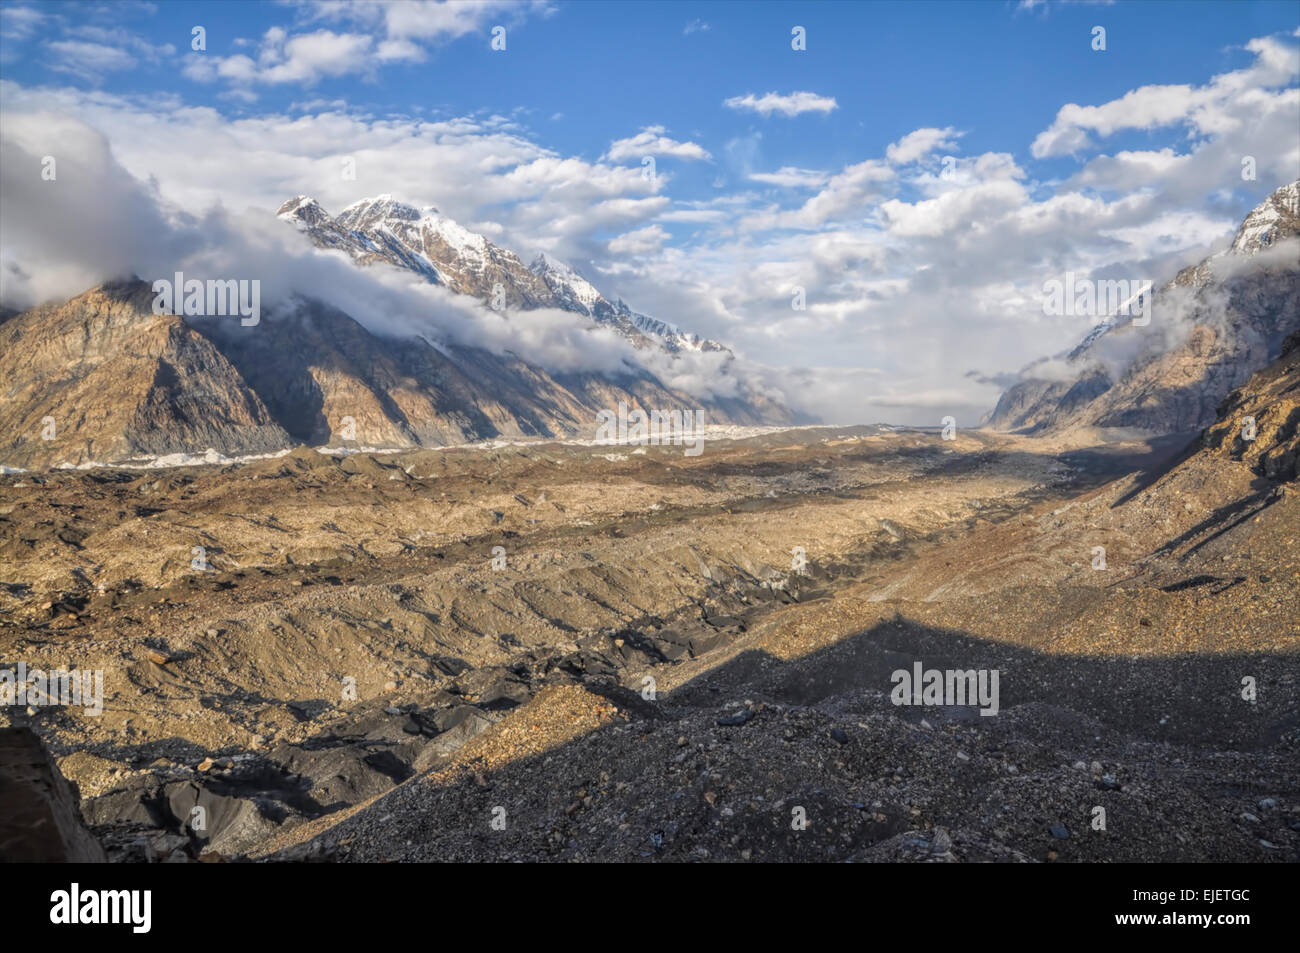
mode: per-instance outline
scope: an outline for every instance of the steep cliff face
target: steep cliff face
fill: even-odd
[[[321,303],[305,302],[295,311],[265,317],[256,338],[229,321],[199,324],[244,376],[295,440],[307,443],[358,446],[445,446],[496,437],[594,436],[596,412],[622,402],[643,407],[694,407],[699,401],[663,386],[649,375],[555,375],[517,358],[474,348],[432,344],[421,338],[389,339],[372,334],[346,314]],[[715,408],[718,422],[758,422],[759,414]]]
[[[1228,395],[1219,408],[1217,421],[1204,432],[1201,443],[1206,453],[1214,458],[1240,461],[1261,476],[1277,482],[1300,480],[1300,333],[1296,333],[1284,343],[1282,357],[1256,374],[1242,387]]]
[[[996,430],[1036,433],[1060,432],[1076,428],[1123,428],[1151,433],[1191,432],[1211,424],[1222,398],[1279,354],[1283,341],[1300,326],[1300,182],[1279,189],[1245,218],[1230,248],[1182,271],[1154,294],[1149,324],[1141,326],[1126,318],[1093,330],[1075,350],[1064,356],[1067,376],[1039,377],[1045,362],[1025,368],[1020,381],[1005,392],[985,422]]]
[[[0,731],[0,861],[31,863],[106,863],[107,858],[103,849],[86,825],[80,809],[80,799],[76,790],[64,777],[46,747],[34,732],[26,728],[2,727]]]
[[[759,398],[704,401],[666,386],[647,372],[553,374],[516,357],[473,348],[433,344],[419,337],[389,338],[372,333],[348,315],[321,302],[305,301],[264,312],[257,326],[244,327],[236,319],[154,315],[149,285],[136,281],[102,286],[59,306],[34,309],[0,324],[0,431],[9,437],[0,447],[0,465],[25,469],[215,450],[228,457],[278,451],[299,443],[355,447],[445,446],[498,437],[595,437],[598,412],[618,407],[705,409],[707,423],[761,424],[793,422],[788,410]]]
[[[123,460],[135,456],[177,452],[198,453],[212,446],[234,455],[266,452],[284,447],[289,437],[254,391],[215,345],[178,316],[153,314],[151,289],[141,281],[95,288],[59,306],[36,308],[0,324],[0,464],[26,468],[64,462]]]

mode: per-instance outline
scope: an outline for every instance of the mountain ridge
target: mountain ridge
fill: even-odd
[[[324,302],[305,299],[265,310],[256,328],[227,320],[153,313],[151,285],[135,279],[101,285],[58,305],[47,305],[12,316],[0,325],[0,431],[0,465],[18,468],[124,462],[136,457],[216,452],[229,457],[276,452],[299,444],[405,448],[451,446],[495,438],[562,438],[594,435],[599,412],[625,404],[632,408],[704,408],[707,422],[747,425],[797,423],[791,411],[762,397],[701,399],[664,385],[649,370],[626,368],[613,373],[550,372],[517,356],[465,345],[435,344],[422,337],[391,337],[372,332],[346,313]]]
[[[1181,270],[1152,294],[1147,325],[1136,325],[1131,316],[1108,321],[1089,331],[1076,347],[1054,359],[1064,364],[1068,375],[1040,376],[1049,360],[1036,361],[1021,371],[1021,379],[1006,390],[982,423],[994,430],[1030,434],[1060,433],[1087,428],[1151,434],[1195,432],[1214,422],[1220,400],[1279,355],[1283,341],[1300,328],[1300,189],[1299,181],[1280,187],[1244,217],[1229,247]]]
[[[731,352],[724,345],[685,331],[671,323],[634,311],[620,298],[611,301],[572,266],[540,252],[529,266],[515,253],[443,215],[435,206],[416,207],[386,193],[351,204],[332,217],[316,199],[302,194],[282,203],[276,216],[299,227],[318,247],[341,249],[365,266],[381,260],[460,293],[492,302],[499,287],[501,293],[500,307],[530,309],[551,307],[586,316],[599,325],[612,328],[638,348],[659,347],[672,354],[683,350]]]

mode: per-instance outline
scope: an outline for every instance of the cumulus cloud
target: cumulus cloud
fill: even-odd
[[[646,368],[666,382],[702,397],[734,394],[738,385],[728,355],[685,353],[679,356],[639,351],[615,332],[592,324],[586,317],[555,309],[497,312],[478,301],[384,264],[360,268],[343,252],[316,248],[307,238],[269,212],[228,210],[218,205],[199,212],[175,208],[118,164],[105,137],[82,122],[54,115],[33,113],[6,123],[0,138],[0,189],[6,197],[6,213],[0,223],[0,303],[19,308],[67,298],[105,281],[136,276],[148,282],[180,271],[192,277],[261,281],[261,300],[270,317],[317,300],[342,311],[378,334],[421,337],[443,345],[450,343],[513,354],[556,372],[639,372]],[[50,135],[58,137],[67,155],[52,181],[41,181],[41,143]]]
[[[904,165],[919,161],[938,149],[951,149],[963,134],[952,127],[940,128],[921,128],[910,133],[886,147],[886,159],[896,165]]]
[[[604,158],[610,161],[623,161],[629,159],[639,159],[646,156],[666,156],[687,160],[708,160],[712,158],[709,152],[694,142],[680,142],[664,135],[666,129],[662,126],[649,126],[633,137],[616,140],[612,143]]]
[[[1300,46],[1272,36],[1253,39],[1244,47],[1256,57],[1248,68],[1215,76],[1205,85],[1147,85],[1098,106],[1082,106],[1072,103],[1061,107],[1052,125],[1037,136],[1030,147],[1035,158],[1075,154],[1093,146],[1092,135],[1106,137],[1124,130],[1145,130],[1176,125],[1185,126],[1189,135],[1220,135],[1240,129],[1263,109],[1295,107],[1297,90],[1270,91],[1295,82],[1300,73]]]
[[[658,225],[653,225],[617,236],[608,243],[608,248],[611,253],[617,255],[642,255],[657,252],[670,237],[667,231]]]
[[[792,117],[811,112],[827,114],[839,106],[833,97],[821,96],[811,92],[799,91],[786,94],[771,92],[757,96],[751,93],[726,99],[722,105],[732,109],[753,111],[766,118],[775,113],[788,117]]]
[[[229,118],[210,108],[188,106],[175,97],[150,97],[148,102],[101,93],[26,88],[0,80],[7,117],[49,112],[77,118],[106,134],[121,165],[140,181],[154,181],[166,201],[180,208],[201,209],[220,203],[227,207],[272,210],[294,194],[311,194],[328,207],[340,208],[366,196],[390,192],[418,206],[432,205],[469,227],[485,231],[493,221],[503,227],[506,244],[528,254],[542,249],[565,259],[586,258],[603,245],[607,230],[625,231],[645,226],[671,207],[671,199],[658,193],[672,181],[663,170],[651,180],[638,168],[561,156],[537,144],[523,129],[503,117],[460,117],[435,121],[395,117],[378,118],[320,103],[318,113]],[[340,175],[346,159],[355,171],[355,180]],[[58,151],[52,139],[44,150]]]
[[[444,0],[319,0],[302,5],[310,20],[346,25],[344,31],[324,28],[292,33],[279,26],[269,28],[261,39],[255,58],[241,53],[223,57],[214,51],[190,54],[183,72],[188,78],[202,83],[224,81],[244,89],[257,84],[296,84],[310,86],[326,78],[354,74],[371,76],[387,64],[424,61],[436,45],[507,23],[514,24],[533,14],[547,15],[553,8],[542,0],[521,3],[508,0],[481,0],[473,3]]]
[[[399,58],[393,55],[396,48],[389,46],[380,54],[373,37],[363,34],[319,30],[290,37],[282,27],[271,27],[264,36],[255,59],[243,54],[222,57],[204,52],[190,54],[183,71],[188,78],[200,82],[211,82],[221,78],[237,84],[277,84],[296,83],[310,86],[323,79],[352,73],[373,72],[378,61]]]
[[[869,203],[884,196],[888,185],[896,176],[896,172],[881,160],[871,159],[848,166],[830,178],[824,187],[797,209],[781,211],[764,211],[753,214],[745,220],[744,226],[750,228],[817,228],[845,216],[860,213]]]
[[[927,126],[823,170],[763,163],[764,138],[752,128],[713,148],[718,170],[714,193],[684,202],[664,169],[651,180],[608,155],[594,162],[548,149],[517,117],[475,115],[431,121],[405,116],[372,116],[340,104],[314,103],[279,114],[235,118],[164,95],[143,99],[0,83],[7,134],[25,113],[75,117],[103,133],[131,182],[106,182],[94,192],[142,190],[164,222],[140,218],[140,230],[171,228],[187,213],[216,228],[207,210],[220,203],[233,221],[253,207],[260,222],[288,196],[308,192],[333,209],[384,191],[441,211],[526,256],[540,250],[584,264],[584,272],[609,297],[622,297],[639,310],[729,344],[741,355],[781,369],[747,369],[801,408],[830,420],[936,424],[947,413],[968,426],[989,409],[997,382],[1039,356],[1068,352],[1088,330],[1082,322],[1044,318],[1041,283],[1065,273],[1165,278],[1224,244],[1245,212],[1300,169],[1300,100],[1284,37],[1251,43],[1253,62],[1241,69],[1186,87],[1145,87],[1081,114],[1066,106],[1035,145],[1046,159],[1069,153],[1071,136],[1081,136],[1076,171],[1062,179],[1059,163],[1040,164],[1029,142],[999,142],[999,151],[945,157],[963,141],[952,127]],[[30,247],[51,252],[49,270],[13,250],[26,247],[22,222],[38,213],[11,214],[6,186],[4,287],[9,290],[78,283],[60,272],[55,244],[38,238]],[[543,348],[499,316],[456,318],[453,302],[426,320],[474,340]],[[390,26],[379,10],[343,18],[324,13],[300,31],[367,32],[381,40],[426,41]],[[17,175],[35,175],[31,159],[58,150],[59,139],[32,122]],[[1106,154],[1096,144],[1132,128],[1148,130],[1151,143]],[[134,241],[120,230],[122,248],[106,246],[68,259],[114,266]],[[324,284],[359,309],[376,292]],[[707,382],[709,367],[673,365],[661,373]],[[654,125],[639,132],[668,149],[688,147]],[[1238,172],[1246,155],[1256,161],[1258,181],[1243,181]],[[355,160],[356,181],[338,175],[343,158]],[[168,231],[179,249],[192,229]],[[564,341],[566,316],[558,314],[556,336]],[[244,51],[259,69],[257,43]],[[380,326],[383,307],[364,318]],[[290,241],[274,222],[274,242]]]

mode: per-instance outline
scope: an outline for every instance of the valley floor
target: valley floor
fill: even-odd
[[[35,729],[80,791],[84,816],[115,859],[237,858],[367,860],[1295,860],[1300,854],[1300,515],[1294,482],[1263,479],[1245,463],[1186,446],[1190,437],[1082,448],[993,434],[858,427],[789,430],[709,443],[697,458],[676,447],[617,448],[551,444],[333,457],[308,449],[239,465],[9,474],[0,478],[0,665],[103,671],[104,713],[54,707],[0,709],[0,721]],[[999,713],[985,718],[974,705],[895,706],[892,674],[928,668],[998,671]]]

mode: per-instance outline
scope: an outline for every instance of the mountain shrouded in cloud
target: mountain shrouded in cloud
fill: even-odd
[[[239,910],[249,862],[744,862],[1085,863],[1298,862],[1300,478],[1300,7],[1270,0],[712,3],[602,0],[0,0],[0,644],[0,860],[95,856],[116,863],[220,862]],[[1166,923],[1266,921],[1268,895],[1233,877],[1205,915],[1159,909]],[[1015,934],[1026,899],[1060,905],[1047,877],[958,900]],[[198,921],[166,901],[156,927],[185,943]],[[56,922],[94,919],[32,882]],[[1121,904],[1151,911],[1173,892],[1141,889]],[[277,904],[297,937],[312,901]],[[363,871],[381,906],[400,896]],[[97,919],[119,920],[104,889]]]
[[[219,205],[228,223],[305,193],[336,215],[360,197],[387,193],[439,214],[520,259],[570,263],[609,302],[724,344],[770,396],[819,419],[935,424],[946,414],[972,426],[995,404],[1003,375],[1074,346],[1078,323],[1043,317],[1039,292],[1044,280],[1065,273],[1171,275],[1226,246],[1243,215],[1300,170],[1300,51],[1294,19],[1263,5],[1248,19],[1214,8],[1176,76],[1149,62],[1089,50],[1087,8],[950,10],[964,29],[932,40],[941,59],[959,48],[972,71],[958,110],[940,77],[920,72],[872,24],[866,8],[809,15],[807,52],[790,49],[788,24],[779,43],[751,43],[763,24],[717,21],[706,31],[596,44],[580,64],[562,58],[573,31],[588,28],[580,6],[484,4],[462,9],[379,3],[285,7],[250,5],[229,33],[210,27],[209,49],[197,52],[142,12],[121,24],[75,22],[52,7],[4,5],[10,56],[0,88],[6,135],[29,157],[8,163],[0,296],[10,309],[76,295],[110,274],[75,260],[111,266],[160,246],[171,256],[221,241]],[[84,45],[117,37],[121,49],[141,51],[150,30],[154,51],[172,44],[186,65],[180,79],[138,51],[131,76],[138,87],[165,86],[165,94],[142,94],[116,69],[96,83],[43,65],[41,37]],[[595,368],[610,356],[589,336],[576,342],[560,332],[525,342],[535,355]],[[728,390],[735,379],[698,360],[664,369],[685,387]],[[521,330],[477,315],[446,332],[504,348]],[[911,74],[908,96],[881,100],[870,70]],[[1047,80],[1029,89],[999,67],[1011,48]],[[405,309],[371,307],[356,293],[344,310],[375,328]],[[127,176],[86,177],[77,165],[104,148]],[[1106,10],[1111,38],[1132,35],[1138,14],[1119,5]],[[38,179],[46,154],[61,162],[58,184]],[[627,10],[629,34],[654,18],[648,8]],[[492,51],[490,30],[500,24],[510,35],[506,50]],[[890,10],[894,21],[925,20],[920,8]],[[661,64],[685,56],[693,69],[666,74]],[[103,137],[99,146],[85,140],[81,125]],[[142,189],[149,202],[121,203]],[[58,197],[82,187],[78,202]]]
[[[1122,317],[1099,324],[1082,343],[1061,358],[1029,366],[1001,398],[988,419],[993,428],[1034,433],[1052,433],[1081,428],[1115,429],[1153,434],[1198,431],[1214,420],[1223,397],[1280,354],[1283,342],[1300,329],[1300,181],[1280,188],[1244,218],[1230,247],[1182,271],[1154,294],[1147,322]]]
[[[84,125],[68,122],[63,135],[85,145],[62,171],[74,187],[35,193],[17,180],[18,170],[39,167],[39,159],[9,135],[0,144],[8,211],[4,222],[6,262],[9,301],[52,301],[3,321],[0,365],[10,386],[0,406],[6,466],[74,464],[213,450],[228,456],[272,452],[299,442],[337,443],[344,418],[350,418],[358,446],[439,446],[497,437],[593,437],[597,413],[619,406],[704,410],[709,424],[778,424],[798,419],[761,385],[747,382],[743,367],[727,349],[605,299],[569,268],[541,256],[530,270],[518,257],[432,211],[427,216],[387,198],[355,204],[334,221],[309,199],[293,200],[274,214],[213,209],[200,216],[170,206],[118,166],[102,136]],[[205,278],[258,280],[265,313],[253,328],[231,318],[154,314],[152,282],[178,272]],[[45,418],[59,422],[59,442],[40,439]],[[506,290],[500,311],[489,302],[497,285]],[[304,227],[315,244],[285,226],[284,218]],[[116,240],[122,226],[131,240]]]
[[[500,304],[489,304],[498,309],[554,308],[592,317],[599,325],[613,329],[639,349],[653,346],[674,353],[689,351],[724,352],[724,346],[680,330],[669,323],[632,311],[621,299],[612,303],[568,265],[541,254],[527,268],[516,254],[465,228],[431,207],[421,210],[386,195],[353,203],[333,219],[314,199],[301,195],[281,205],[278,215],[300,227],[318,247],[343,250],[362,265],[381,261],[416,274],[459,293],[490,302],[500,291]]]

